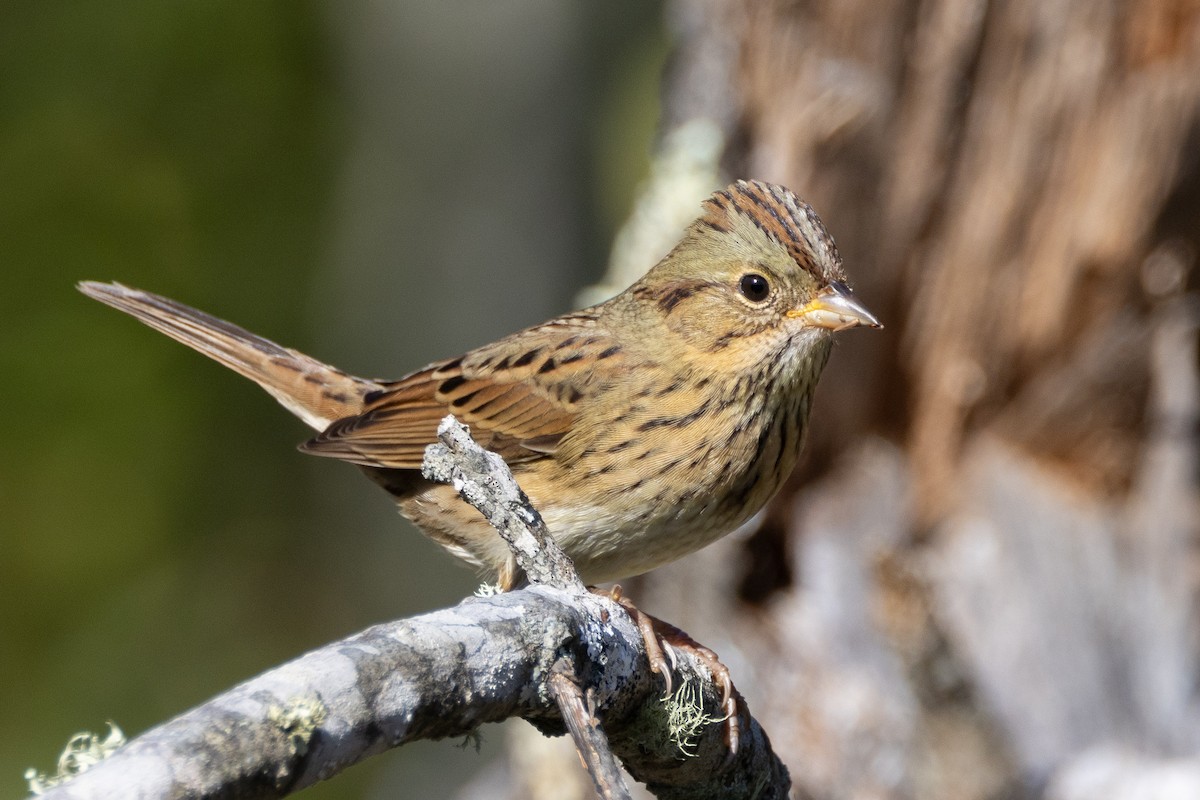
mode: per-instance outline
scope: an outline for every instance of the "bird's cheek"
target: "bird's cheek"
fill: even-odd
[[[721,349],[721,343],[726,343],[738,335],[739,321],[714,312],[697,303],[688,308],[688,313],[669,315],[667,319],[669,329],[674,337],[696,350],[709,351]]]

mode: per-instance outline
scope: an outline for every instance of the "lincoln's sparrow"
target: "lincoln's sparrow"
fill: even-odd
[[[353,462],[396,498],[403,514],[452,553],[497,575],[504,588],[520,579],[506,544],[450,487],[429,483],[419,469],[440,419],[450,412],[468,424],[479,443],[501,454],[586,583],[637,575],[702,547],[744,523],[774,495],[797,461],[817,380],[830,352],[832,330],[879,323],[850,295],[835,245],[812,209],[783,187],[741,180],[712,196],[676,248],[628,290],[605,303],[532,327],[453,359],[434,363],[394,382],[359,379],[172,300],[115,284],[82,283],[83,293],[122,310],[251,379],[320,433],[300,449]]]

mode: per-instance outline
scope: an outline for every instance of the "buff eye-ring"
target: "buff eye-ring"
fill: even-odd
[[[770,286],[768,280],[760,274],[756,273],[749,273],[741,277],[739,284],[739,292],[749,300],[756,303],[760,303],[766,300],[770,293]]]

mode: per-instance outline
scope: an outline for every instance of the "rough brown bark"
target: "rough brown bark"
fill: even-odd
[[[645,606],[719,651],[764,721],[802,796],[822,798],[1192,798],[1200,788],[1200,676],[1198,414],[1196,256],[1200,247],[1200,4],[1193,0],[1016,0],[848,0],[680,0],[669,5],[680,51],[667,81],[666,136],[701,119],[724,134],[723,178],[753,177],[786,184],[811,202],[835,234],[857,293],[888,325],[883,334],[845,334],[821,383],[806,463],[760,524],[627,588]]]
[[[735,119],[723,161],[729,174],[783,182],[812,202],[836,237],[857,292],[888,326],[882,335],[846,335],[823,380],[806,465],[757,532],[722,556],[679,568],[643,590],[660,598],[740,585],[742,603],[714,600],[689,620],[690,602],[656,610],[706,640],[728,638],[746,657],[740,685],[772,710],[765,722],[800,788],[816,797],[1134,797],[1167,783],[1163,763],[1185,776],[1183,792],[1200,784],[1200,708],[1193,688],[1200,669],[1197,602],[1197,420],[1195,256],[1200,246],[1200,5],[1192,0],[790,2],[684,3],[736,21]],[[1110,768],[1126,793],[1089,794],[1089,777]]]

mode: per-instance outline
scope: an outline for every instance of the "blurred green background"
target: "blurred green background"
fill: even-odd
[[[307,458],[293,449],[308,431],[250,383],[72,289],[80,279],[115,280],[167,294],[362,375],[390,377],[570,308],[575,291],[601,274],[610,238],[647,166],[665,50],[661,5],[638,0],[577,4],[549,0],[367,3],[225,2],[6,3],[0,10],[0,397],[4,410],[0,491],[0,797],[21,796],[26,766],[49,771],[70,734],[114,720],[131,736],[274,664],[378,621],[450,604],[474,589],[478,580],[407,527],[383,495],[347,465]],[[440,796],[497,750],[501,732],[491,728],[480,754],[445,741],[391,752],[305,793],[309,797]]]

